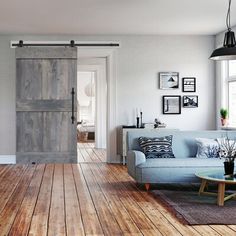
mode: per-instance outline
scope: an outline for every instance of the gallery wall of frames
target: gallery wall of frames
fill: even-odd
[[[198,106],[198,95],[195,95],[196,91],[196,78],[194,77],[183,77],[181,81],[182,85],[182,88],[183,96],[177,95],[164,95],[162,98],[162,113],[168,115],[181,114],[181,108],[197,108]],[[159,72],[159,89],[164,90],[180,90],[180,82],[179,73],[177,72]]]

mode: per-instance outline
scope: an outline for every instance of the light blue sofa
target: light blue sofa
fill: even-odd
[[[212,170],[219,170],[223,171],[223,160],[216,158],[196,158],[197,148],[195,138],[219,138],[226,135],[226,131],[162,131],[148,130],[142,129],[144,130],[130,131],[127,135],[127,145],[128,149],[127,160],[127,164],[128,172],[138,183],[145,184],[147,191],[151,183],[199,183],[199,179],[195,175],[196,172]],[[149,137],[162,137],[167,135],[173,135],[172,143],[172,147],[175,158],[165,158],[147,159],[139,146],[138,139],[140,136]],[[236,139],[236,131],[227,131],[228,137],[232,139]]]

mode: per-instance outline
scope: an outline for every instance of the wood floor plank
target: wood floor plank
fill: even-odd
[[[140,202],[146,201],[149,202],[155,206],[170,223],[171,224],[183,235],[199,235],[201,234],[192,227],[187,225],[183,225],[179,220],[172,216],[162,205],[158,203],[154,197],[148,192],[144,191],[140,191],[133,179],[128,175],[126,166],[120,165],[109,165],[109,170],[114,172],[113,173],[115,174],[116,178],[119,178],[130,191],[134,197],[135,201]]]
[[[90,168],[92,171],[95,178],[94,178],[99,185],[103,193],[106,198],[109,205],[121,229],[123,234],[129,234],[142,235],[140,231],[133,221],[131,217],[122,203],[116,193],[117,193],[113,187],[108,181],[109,176],[105,173],[102,173],[97,164],[95,165],[89,164]]]
[[[101,162],[101,161],[91,148],[87,148],[85,149],[87,153],[90,157],[92,160],[92,162]]]
[[[155,227],[156,227],[161,234],[162,235],[181,235],[164,217],[158,210],[153,207],[152,208],[146,204],[143,207],[141,204],[137,204],[141,209],[145,215],[143,216],[147,219],[150,219]],[[116,186],[117,190],[116,195],[119,196],[124,202],[124,198],[131,200],[133,202],[128,202],[128,206],[130,205],[135,206],[133,205],[137,203],[132,199],[132,197],[129,193],[128,189],[119,181],[115,178],[112,172],[111,171],[106,179],[113,185],[111,186]],[[106,168],[102,168],[105,166],[103,165],[98,165],[101,169],[103,174],[106,173]],[[142,224],[140,227],[142,226],[141,231],[145,233],[145,228]]]
[[[103,232],[100,222],[98,218],[97,213],[95,208],[90,194],[81,169],[80,164],[72,166],[73,170],[74,178],[76,186],[80,207],[82,213],[82,217],[84,228],[85,234],[88,235],[104,235]]]
[[[84,235],[85,235],[82,220],[81,212],[79,204],[73,175],[71,164],[65,164],[64,167],[64,174],[65,194],[65,202],[66,222],[67,236]]]
[[[198,225],[196,226],[192,226],[192,228],[193,228],[197,231],[203,236],[219,236],[221,235],[207,225]]]
[[[80,149],[80,152],[83,157],[85,162],[93,162],[93,160],[90,156],[89,154],[88,156],[88,154],[84,148]]]
[[[26,165],[17,165],[14,167],[12,166],[0,176],[2,177],[0,180],[1,185],[0,186],[0,197],[1,195],[0,202],[0,212],[2,211],[9,198],[14,191],[20,180],[23,175],[26,168]]]
[[[77,153],[78,163],[81,163],[85,162],[84,158],[80,151],[79,149]]]
[[[1,179],[1,175],[8,169],[9,169],[11,165],[6,165],[0,164],[0,177]]]
[[[125,185],[135,202],[139,204],[146,203],[146,204],[150,202],[166,219],[180,234],[185,235],[192,235],[192,236],[196,235],[200,235],[198,232],[191,227],[184,225],[181,223],[176,219],[162,206],[150,195],[146,192],[141,192],[137,187],[135,183],[127,173],[123,167],[122,166],[114,165],[109,165],[109,170],[113,172],[115,177]],[[129,180],[131,181],[126,181]]]
[[[26,192],[30,183],[35,170],[35,166],[28,166],[22,178],[13,193],[8,200],[5,206],[0,215],[0,236],[3,236],[8,235],[9,232],[16,216],[19,209],[24,198]]]
[[[56,164],[55,167],[54,171],[53,184],[51,202],[49,218],[48,232],[48,236],[65,236],[66,234],[65,214],[64,197],[64,187],[63,168],[63,164]]]
[[[229,225],[227,226],[236,232],[236,225]]]
[[[99,186],[100,185],[97,185],[87,164],[81,164],[81,167],[87,183],[90,192],[93,200],[93,202],[97,212],[102,228],[105,235],[122,235],[121,229],[120,228],[110,208],[109,207],[107,202]]]
[[[51,199],[51,195],[53,179],[54,168],[54,164],[47,164],[44,174],[37,201],[32,218],[32,219],[29,232],[29,236],[47,236],[48,222]]]
[[[102,149],[98,149],[94,148],[93,150],[100,160],[102,162],[106,162],[106,152],[102,152],[104,151]]]
[[[44,163],[39,165],[37,166],[29,186],[26,192],[23,200],[13,224],[9,233],[9,236],[12,236],[27,235],[29,230],[30,225],[33,213],[37,199],[45,167]]]
[[[218,233],[223,236],[225,235],[230,236],[235,236],[236,234],[236,232],[230,228],[226,225],[210,225],[210,227],[216,231]]]

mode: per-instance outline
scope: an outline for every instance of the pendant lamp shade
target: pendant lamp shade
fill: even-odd
[[[228,31],[225,34],[224,40],[223,47],[218,48],[214,50],[210,57],[210,59],[215,60],[236,60],[236,46],[235,35],[233,31],[231,30],[230,25],[230,14],[231,0],[229,0],[229,4],[227,13],[226,22],[227,27]]]
[[[95,87],[94,83],[91,83],[87,84],[84,90],[85,94],[89,97],[95,97]]]
[[[233,31],[229,30],[229,31],[225,33],[224,43],[223,47],[218,48],[214,50],[210,57],[210,59],[215,60],[236,60],[236,47],[235,36]]]

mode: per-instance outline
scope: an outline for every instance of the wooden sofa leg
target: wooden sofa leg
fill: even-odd
[[[150,187],[150,184],[149,183],[145,183],[145,187],[146,191],[149,191]]]

